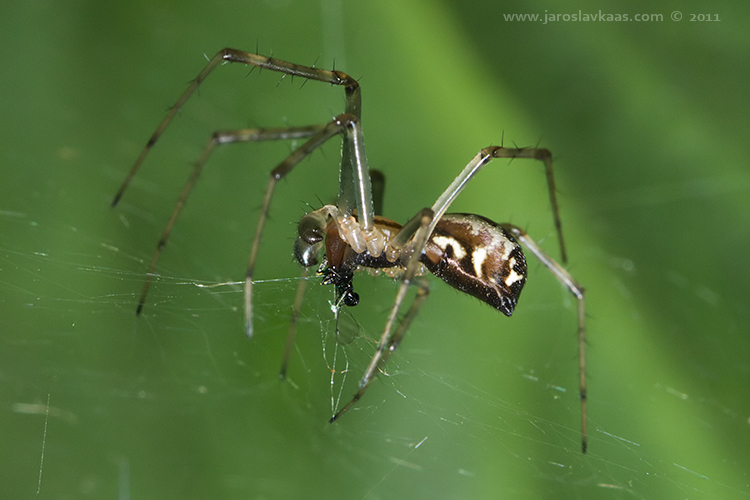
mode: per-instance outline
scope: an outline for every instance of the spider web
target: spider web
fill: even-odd
[[[476,19],[498,18],[507,8],[462,1],[450,18],[466,12],[463,34],[420,2],[353,2],[317,34],[329,45],[318,66],[335,62],[366,82],[368,152],[391,172],[410,171],[389,189],[413,215],[428,197],[413,193],[426,168],[454,168],[504,129],[509,143],[560,142],[576,196],[594,193],[600,198],[580,200],[561,192],[573,275],[588,289],[589,453],[581,456],[574,305],[568,293],[531,258],[530,278],[515,314],[509,319],[437,282],[404,342],[360,402],[333,426],[326,421],[354,393],[396,290],[388,279],[357,278],[362,303],[350,311],[355,323],[336,336],[328,290],[310,283],[286,382],[277,380],[299,270],[291,261],[292,223],[336,182],[336,147],[321,152],[329,167],[304,167],[284,189],[287,206],[275,204],[257,270],[256,335],[248,341],[243,332],[242,279],[263,176],[251,177],[247,150],[217,151],[167,247],[142,317],[133,314],[145,271],[184,174],[169,170],[187,169],[215,127],[316,124],[341,110],[341,94],[287,79],[275,91],[279,76],[234,67],[213,75],[166,144],[160,144],[116,211],[107,209],[113,194],[152,123],[195,69],[193,56],[225,40],[271,43],[278,56],[313,64],[315,2],[271,2],[248,24],[246,5],[141,6],[134,2],[117,17],[90,4],[15,3],[1,17],[11,70],[3,73],[3,173],[0,189],[0,426],[3,448],[0,483],[7,498],[368,498],[749,498],[747,330],[746,198],[745,109],[736,84],[748,78],[722,72],[727,60],[739,69],[740,12],[721,12],[723,22],[639,25],[639,32],[625,26],[501,24],[502,29],[476,30]],[[549,223],[547,199],[522,190],[527,169],[513,169],[513,186],[489,202],[542,240]],[[468,188],[459,204],[492,217],[477,205],[490,197]],[[250,154],[260,168],[274,164],[289,148],[263,158],[260,144]],[[479,35],[492,39],[482,53],[468,39]],[[486,184],[508,186],[497,170]],[[28,53],[49,54],[43,65]],[[517,85],[502,88],[513,74]]]
[[[590,454],[580,455],[573,309],[560,291],[559,306],[551,307],[527,295],[529,314],[513,319],[526,324],[540,313],[568,319],[570,335],[546,332],[538,338],[551,337],[552,351],[523,353],[507,338],[513,329],[509,320],[500,328],[488,326],[504,320],[438,284],[403,345],[361,401],[334,426],[324,423],[334,410],[349,400],[371,355],[396,286],[388,279],[358,278],[363,303],[343,315],[337,336],[329,288],[309,284],[287,382],[279,383],[277,375],[298,277],[259,280],[256,290],[256,336],[249,341],[242,332],[242,285],[225,279],[196,281],[195,273],[211,275],[211,266],[177,260],[161,267],[142,317],[135,318],[134,307],[148,254],[126,252],[94,229],[9,211],[0,213],[4,234],[12,236],[2,243],[3,369],[7,442],[16,451],[16,490],[119,492],[121,499],[141,487],[151,464],[166,462],[178,465],[155,476],[177,481],[180,469],[196,462],[220,468],[220,473],[186,481],[198,489],[235,493],[264,491],[268,495],[292,494],[297,489],[282,482],[260,482],[254,474],[294,462],[297,455],[317,455],[330,477],[348,478],[336,488],[351,491],[356,498],[374,498],[409,489],[408,483],[431,477],[451,477],[445,497],[483,496],[500,473],[505,492],[524,499],[546,494],[560,487],[577,492],[611,491],[619,496],[646,497],[645,491],[676,491],[707,498],[744,497],[744,487],[672,457],[657,456],[637,437],[603,424],[597,414],[604,381],[592,380]],[[649,397],[681,400],[708,410],[720,421],[730,409],[713,407],[701,395],[683,394],[671,387],[655,387]],[[447,302],[468,310],[478,323],[445,335],[453,323]],[[603,404],[627,408],[605,397]],[[69,245],[51,245],[45,242],[67,240]],[[69,466],[64,456],[77,457]]]

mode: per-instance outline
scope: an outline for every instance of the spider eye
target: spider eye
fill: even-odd
[[[304,238],[300,237],[295,240],[294,249],[294,255],[297,260],[302,266],[307,267],[316,266],[319,262],[319,255],[323,245],[322,241],[319,242],[309,243]]]
[[[295,257],[300,264],[305,267],[316,266],[319,262],[319,255],[322,248],[325,234],[326,215],[320,210],[316,210],[305,215],[300,221],[298,227],[298,237],[295,242],[294,247],[294,253]]]
[[[323,241],[325,234],[325,230],[327,219],[326,212],[325,214],[322,209],[307,213],[300,221],[298,227],[298,232],[299,238],[311,245]]]

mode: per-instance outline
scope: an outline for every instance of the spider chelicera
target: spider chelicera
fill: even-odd
[[[339,192],[336,204],[324,206],[305,215],[299,223],[294,255],[305,269],[316,265],[324,283],[334,285],[336,307],[357,305],[359,298],[353,287],[354,272],[361,269],[381,271],[401,281],[375,352],[351,401],[336,412],[329,421],[334,422],[360,399],[379,370],[404,338],[410,324],[429,294],[429,284],[420,276],[427,270],[455,288],[479,299],[508,316],[512,314],[527,277],[527,266],[520,242],[577,298],[580,390],[582,425],[582,452],[587,448],[584,290],[561,265],[545,254],[523,229],[508,223],[499,224],[479,215],[445,213],[472,177],[494,158],[535,159],[544,163],[552,210],[563,262],[566,256],[556,195],[551,153],[548,149],[489,147],[480,150],[432,206],[422,210],[403,225],[380,216],[382,175],[368,169],[361,126],[361,94],[358,82],[341,71],[328,71],[227,48],[217,53],[174,105],[149,139],[113,200],[112,206],[116,205],[149,152],[179,110],[203,81],[216,67],[228,62],[239,63],[345,87],[345,112],[324,124],[299,127],[259,128],[214,132],[194,167],[159,241],[138,302],[137,313],[141,313],[156,265],[178,216],[206,161],[216,146],[236,142],[307,139],[271,171],[249,257],[245,285],[245,318],[248,337],[253,333],[252,300],[253,277],[258,251],[276,185],[304,158],[334,136],[341,135],[343,142]],[[281,372],[284,377],[295,330],[296,313],[292,320]],[[417,292],[406,314],[399,320],[399,313],[411,285],[416,285]],[[301,300],[302,286],[296,302]]]

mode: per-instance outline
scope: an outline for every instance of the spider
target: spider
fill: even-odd
[[[305,269],[317,266],[323,282],[334,286],[337,307],[357,305],[359,298],[353,287],[354,272],[361,269],[381,271],[401,281],[374,354],[352,399],[330,418],[333,423],[361,398],[380,369],[404,339],[409,326],[430,292],[428,283],[421,275],[429,271],[453,287],[483,301],[507,316],[511,316],[527,278],[527,266],[521,243],[576,297],[578,305],[578,331],[581,416],[581,448],[585,454],[587,447],[584,290],[562,266],[542,251],[539,245],[520,227],[507,223],[499,224],[479,215],[445,213],[468,182],[494,158],[536,159],[544,164],[555,228],[558,236],[562,263],[567,261],[556,195],[551,152],[547,149],[492,146],[479,151],[431,207],[423,209],[403,225],[381,216],[383,175],[368,168],[361,126],[361,91],[357,81],[343,72],[299,65],[260,55],[227,48],[215,55],[169,111],[149,139],[114,198],[111,206],[116,205],[151,149],[188,99],[215,68],[225,63],[239,63],[298,77],[345,87],[345,111],[327,123],[300,127],[257,128],[215,132],[208,142],[180,196],[159,241],[140,295],[136,312],[141,313],[157,263],[177,218],[203,167],[216,146],[230,143],[275,140],[307,139],[271,171],[250,252],[245,283],[245,324],[248,337],[253,333],[253,277],[260,244],[277,183],[306,157],[332,137],[343,136],[339,192],[336,204],[326,205],[305,215],[299,224],[293,255]],[[296,326],[296,313],[293,314],[280,376],[284,378]],[[417,291],[406,313],[398,319],[409,288],[416,285]],[[301,285],[295,303],[297,313],[303,292]]]

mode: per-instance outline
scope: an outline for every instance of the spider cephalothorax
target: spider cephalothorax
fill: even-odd
[[[583,290],[563,267],[546,255],[524,230],[512,224],[499,224],[479,215],[446,213],[447,209],[472,178],[494,158],[536,159],[544,164],[553,215],[563,262],[566,258],[555,188],[551,154],[547,149],[494,146],[481,149],[431,206],[422,210],[402,225],[379,215],[382,204],[382,184],[368,168],[361,126],[361,95],[359,83],[345,73],[304,66],[233,49],[224,49],[215,55],[174,105],[151,136],[113,200],[115,206],[145,158],[174,116],[212,70],[226,62],[239,63],[340,86],[345,89],[345,112],[326,123],[299,127],[242,129],[214,133],[198,161],[161,236],[139,299],[137,313],[141,312],[156,265],[179,213],[213,149],[223,143],[307,139],[271,171],[249,257],[245,285],[245,319],[247,336],[253,333],[252,296],[254,271],[261,239],[277,183],[288,174],[310,153],[335,136],[342,136],[342,156],[338,199],[335,204],[327,205],[304,216],[300,222],[293,255],[306,268],[322,263],[320,271],[324,283],[333,285],[336,291],[336,307],[357,305],[359,298],[353,287],[354,272],[364,268],[399,279],[401,283],[384,327],[375,353],[352,400],[332,417],[333,422],[359,400],[380,368],[403,339],[409,326],[430,291],[427,282],[419,276],[428,270],[455,288],[485,302],[508,316],[513,313],[527,277],[527,267],[521,244],[537,257],[577,298],[580,388],[582,423],[582,450],[586,450],[585,312]],[[296,324],[295,310],[281,370],[282,378],[285,373]],[[402,319],[397,319],[411,285],[417,286],[417,294]]]

